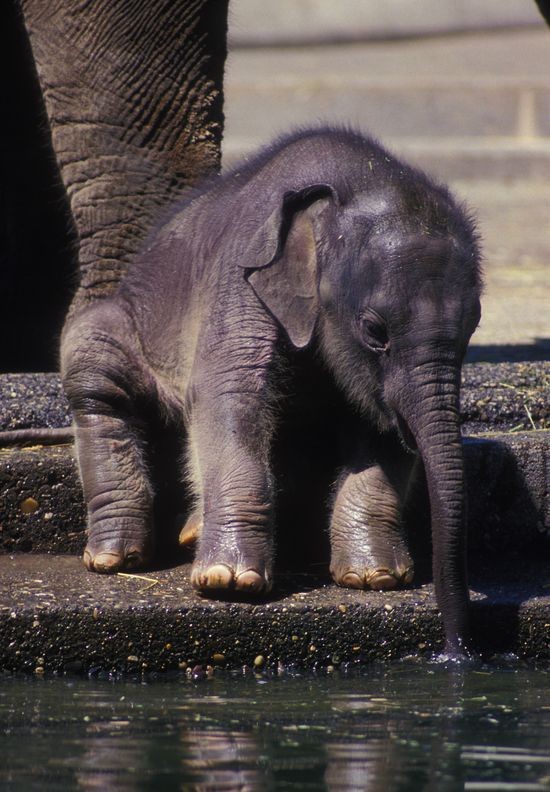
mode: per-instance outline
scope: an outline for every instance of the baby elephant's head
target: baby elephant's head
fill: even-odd
[[[332,186],[323,183],[287,193],[255,233],[243,265],[253,270],[248,275],[249,284],[286,331],[295,348],[308,346],[315,332],[326,361],[351,401],[385,429],[397,426],[408,445],[416,446],[421,414],[433,408],[457,410],[460,368],[468,342],[480,319],[480,280],[477,238],[471,221],[445,190],[428,182],[405,182],[392,186],[360,193],[343,200]]]

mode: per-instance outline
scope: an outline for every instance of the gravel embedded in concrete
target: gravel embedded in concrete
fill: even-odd
[[[513,363],[468,363],[463,367],[462,412],[464,434],[492,430],[547,429],[550,421],[550,406],[548,400],[548,393],[550,389],[550,361],[528,361]],[[69,426],[71,422],[69,407],[61,385],[59,375],[52,373],[34,374],[0,374],[0,431],[19,428]]]
[[[219,661],[225,668],[251,667],[260,655],[267,669],[294,663],[305,668],[394,659],[410,654],[428,653],[441,650],[442,632],[431,584],[400,592],[361,592],[339,588],[311,575],[280,576],[273,598],[260,604],[204,600],[189,589],[189,566],[153,571],[143,575],[98,576],[87,572],[76,558],[20,555],[0,557],[0,669],[34,672],[40,657],[45,672],[88,672],[96,670],[137,673],[177,669],[182,666]],[[472,612],[474,643],[479,651],[511,651],[528,658],[550,659],[550,648],[547,638],[550,604],[548,573],[527,586],[519,584],[474,586]]]

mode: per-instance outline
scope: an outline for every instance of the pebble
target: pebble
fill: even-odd
[[[202,665],[197,665],[192,668],[191,674],[191,678],[198,681],[204,679],[207,675]]]
[[[31,514],[35,512],[39,508],[39,504],[37,500],[32,497],[28,497],[21,502],[20,507],[23,514]]]

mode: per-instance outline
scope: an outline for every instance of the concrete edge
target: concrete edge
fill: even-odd
[[[0,670],[37,673],[95,673],[101,671],[132,674],[181,670],[200,664],[217,664],[228,669],[252,668],[276,670],[281,665],[313,669],[391,660],[442,651],[442,630],[431,584],[399,592],[358,592],[324,584],[308,576],[289,577],[276,599],[260,604],[203,600],[189,590],[189,567],[137,575],[103,577],[87,573],[76,558],[20,557],[0,558],[1,586],[4,590],[0,600]],[[474,647],[481,653],[513,652],[522,657],[546,661],[550,659],[550,645],[547,639],[550,616],[550,595],[543,590],[548,581],[540,578],[535,587],[513,586],[504,589],[488,585],[472,593],[471,615]]]

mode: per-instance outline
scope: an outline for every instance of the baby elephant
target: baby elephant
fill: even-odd
[[[191,582],[202,593],[229,589],[260,595],[272,586],[274,499],[276,488],[271,459],[282,391],[290,366],[307,359],[320,373],[320,380],[343,395],[333,419],[341,429],[344,455],[334,495],[330,528],[332,577],[340,586],[388,589],[412,580],[412,564],[403,535],[401,511],[415,454],[422,459],[429,491],[433,542],[433,573],[449,651],[459,653],[467,637],[467,588],[465,571],[464,482],[458,407],[460,370],[467,344],[480,318],[478,245],[472,222],[445,189],[389,154],[373,140],[349,130],[320,128],[286,136],[241,168],[207,183],[177,207],[152,236],[114,296],[86,307],[66,325],[62,347],[62,375],[75,419],[78,459],[89,516],[89,540],[83,557],[89,569],[106,573],[149,563],[153,550],[153,490],[147,462],[149,417],[156,408],[173,432],[186,437],[187,459],[177,460],[195,492],[195,505],[183,534],[199,534]]]

